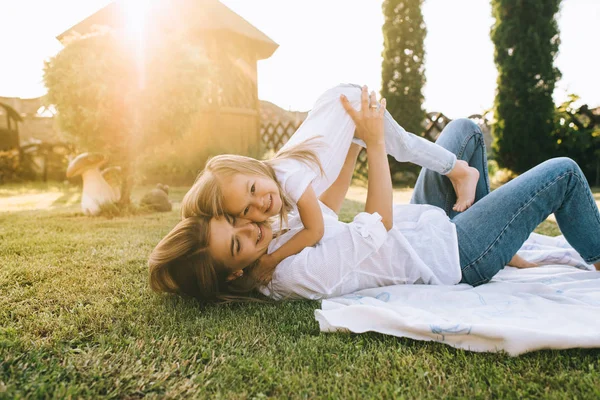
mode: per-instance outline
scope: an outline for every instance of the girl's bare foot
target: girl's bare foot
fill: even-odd
[[[599,271],[600,271],[600,262],[598,262],[594,264],[596,270]]]
[[[446,175],[451,181],[457,196],[456,204],[453,206],[453,210],[459,212],[463,212],[473,204],[475,199],[476,186],[479,178],[479,172],[476,168],[470,167],[466,161],[461,160],[457,160],[453,169]]]
[[[539,265],[538,264],[530,262],[515,254],[508,264],[510,266],[518,268],[531,268],[536,267]]]

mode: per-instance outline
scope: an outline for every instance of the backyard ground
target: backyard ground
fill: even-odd
[[[446,345],[374,334],[321,334],[313,313],[320,303],[305,301],[270,304],[240,304],[204,307],[193,301],[154,294],[148,290],[146,259],[151,250],[179,219],[178,204],[187,188],[173,188],[170,196],[177,204],[171,213],[138,215],[108,219],[83,217],[79,209],[79,187],[60,184],[0,185],[0,398],[210,398],[523,398],[600,398],[600,349],[534,352],[515,358],[502,354],[483,354],[454,349]],[[367,189],[353,186],[340,217],[347,221],[361,209]],[[536,231],[551,235],[559,234],[555,223],[547,220]],[[396,202],[409,202],[410,189],[395,190]],[[137,190],[133,197],[139,199],[144,189]],[[596,201],[600,201],[600,190],[595,190]]]

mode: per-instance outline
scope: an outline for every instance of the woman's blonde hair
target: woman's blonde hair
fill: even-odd
[[[209,252],[210,230],[211,217],[202,216],[187,218],[179,222],[158,244],[151,253],[148,261],[149,273],[149,284],[152,291],[171,293],[193,297],[204,302],[259,301],[264,301],[252,296],[258,285],[250,276],[250,270],[240,278],[228,281],[229,273],[223,265],[212,258]],[[254,267],[249,265],[248,270]]]
[[[204,169],[200,173],[191,189],[185,195],[181,206],[182,218],[187,218],[193,216],[209,216],[226,214],[223,208],[223,196],[220,186],[220,180],[237,174],[256,175],[272,179],[276,184],[282,200],[282,208],[279,215],[281,222],[287,222],[287,214],[292,208],[292,204],[287,195],[283,192],[274,172],[273,165],[281,160],[294,159],[304,163],[310,167],[317,169],[323,174],[322,166],[315,149],[322,144],[317,141],[320,137],[316,137],[279,151],[272,159],[263,161],[248,157],[228,154],[216,156],[208,160]]]

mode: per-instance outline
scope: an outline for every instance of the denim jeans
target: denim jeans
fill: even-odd
[[[476,191],[475,203],[464,212],[458,213],[451,210],[456,198],[452,185],[447,177],[422,168],[410,203],[429,204],[442,208],[456,225],[463,282],[476,286],[487,282],[510,261],[534,229],[550,215],[554,213],[559,227],[565,238],[589,265],[600,261],[600,213],[585,177],[576,162],[568,158],[554,158],[540,164],[492,192],[489,188],[486,151],[481,131],[475,123],[464,118],[449,123],[436,142],[455,154],[459,160],[464,160],[479,170],[480,176]]]

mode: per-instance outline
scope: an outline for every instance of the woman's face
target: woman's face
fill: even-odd
[[[277,185],[272,179],[257,175],[236,174],[230,177],[223,178],[220,183],[221,189],[223,196],[223,203],[224,211],[229,214],[234,216],[256,222],[264,222],[269,218],[279,214],[282,206],[281,196]]]
[[[256,223],[246,219],[236,218],[228,216],[220,216],[211,218],[210,229],[209,252],[214,259],[224,265],[228,270],[231,273],[241,270],[251,264],[267,252],[268,245],[272,240],[272,230],[269,225],[261,223]]]

